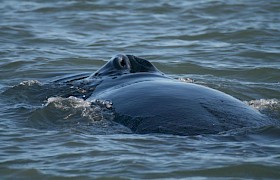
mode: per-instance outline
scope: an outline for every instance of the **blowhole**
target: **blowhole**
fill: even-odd
[[[120,65],[123,67],[127,66],[126,65],[126,63],[124,59],[123,58],[120,62]]]

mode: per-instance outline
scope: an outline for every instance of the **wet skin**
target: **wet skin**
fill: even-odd
[[[267,125],[270,123],[266,117],[257,111],[231,96],[217,90],[191,83],[187,83],[176,80],[167,76],[161,72],[148,61],[131,55],[117,55],[108,62],[96,72],[88,77],[77,78],[70,81],[68,80],[71,84],[86,90],[86,92],[91,92],[83,96],[88,101],[105,100],[109,100],[113,103],[112,107],[115,113],[115,121],[129,128],[135,133],[145,134],[146,133],[158,133],[182,135],[212,134],[245,127],[258,127]]]

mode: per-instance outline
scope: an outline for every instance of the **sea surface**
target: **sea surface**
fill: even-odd
[[[175,0],[171,1],[165,0],[125,0],[121,1],[109,0],[71,0],[67,1],[49,0],[2,0],[0,7],[0,173],[0,179],[188,179],[280,179],[280,126],[272,126],[213,135],[181,136],[158,134],[149,134],[143,135],[128,133],[126,128],[110,123],[113,115],[103,107],[92,106],[86,101],[72,97],[66,98],[60,97],[61,92],[51,86],[51,81],[77,74],[92,73],[98,69],[116,54],[132,54],[148,60],[164,73],[179,80],[200,84],[220,90],[241,100],[271,118],[280,122],[280,0],[255,1],[251,0],[197,0],[187,1]],[[50,84],[46,90],[44,84]]]

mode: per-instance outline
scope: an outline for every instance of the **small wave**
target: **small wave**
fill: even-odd
[[[3,97],[6,97],[7,100],[12,102],[15,103],[24,103],[34,105],[36,106],[48,101],[48,98],[56,96],[68,97],[74,94],[76,94],[80,95],[81,93],[79,88],[72,88],[72,86],[68,86],[67,84],[58,84],[48,83],[44,84],[39,81],[35,80],[27,80],[29,81],[24,81],[18,84],[8,88],[2,92]]]
[[[25,80],[27,81],[23,81],[18,84],[13,86],[9,89],[7,90],[11,90],[16,89],[17,91],[20,87],[22,89],[30,87],[35,87],[42,86],[42,83],[40,81],[36,80]]]
[[[40,82],[36,80],[27,80],[29,81],[24,81],[19,84],[18,86],[28,86],[26,87],[31,86],[41,86],[42,85],[41,82]]]
[[[55,129],[59,130],[64,129],[71,130],[71,131],[95,134],[103,134],[126,133],[131,133],[130,129],[127,128],[117,123],[113,122],[114,117],[114,112],[110,107],[108,108],[105,103],[104,106],[98,104],[94,102],[85,101],[85,100],[71,96],[67,98],[59,97],[52,97],[48,98],[47,103],[43,107],[38,109],[34,111],[29,119],[30,125],[37,128],[44,128]],[[104,102],[99,100],[98,102]]]
[[[194,83],[195,82],[194,79],[188,78],[178,77],[180,78],[175,78],[178,80],[182,82],[190,83]]]
[[[70,95],[73,94],[73,89],[70,87],[62,85],[50,84],[44,84],[36,80],[28,80],[7,88],[1,93],[1,97],[8,103],[14,104],[13,109],[17,114],[16,116],[24,126],[40,129],[55,130],[63,130],[94,134],[106,134],[127,133],[131,133],[131,130],[113,121],[114,117],[113,104],[111,101],[97,99],[89,101],[76,97]]]
[[[1,95],[9,101],[15,102],[18,103],[28,103],[26,104],[35,103],[41,103],[46,97],[46,87],[40,82],[36,80],[27,80],[29,81],[24,81],[18,84],[8,88],[6,90],[1,93]]]
[[[257,100],[245,101],[243,102],[250,106],[271,117],[275,119],[279,119],[278,120],[280,124],[280,100],[276,99],[261,99]]]
[[[96,105],[92,105],[92,103],[76,97],[71,96],[67,98],[58,97],[54,97],[48,98],[47,102],[45,106],[47,108],[51,108],[56,110],[57,111],[67,112],[68,113],[63,113],[60,115],[67,115],[62,118],[65,119],[71,119],[72,116],[78,115],[82,117],[84,117],[88,120],[92,121],[92,122],[107,119],[105,120],[110,120],[109,116],[105,118],[103,113],[101,111],[106,110],[101,107]]]
[[[254,100],[248,101],[244,101],[245,103],[254,108],[259,110],[268,109],[276,109],[280,110],[280,101],[277,99],[262,99],[258,100]]]

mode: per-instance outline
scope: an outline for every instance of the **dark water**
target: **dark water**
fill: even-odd
[[[13,0],[2,0],[0,8],[0,93],[0,179],[59,179],[90,179],[94,178],[115,179],[182,179],[188,178],[199,179],[280,179],[280,129],[277,125],[255,129],[245,129],[239,132],[225,133],[217,135],[185,136],[161,135],[157,134],[147,135],[130,134],[127,129],[117,124],[112,124],[106,120],[113,118],[112,113],[102,106],[91,106],[85,101],[75,98],[64,98],[58,97],[61,91],[51,88],[45,89],[43,84],[72,74],[89,73],[94,72],[112,56],[120,53],[133,54],[149,60],[162,71],[175,78],[184,79],[189,78],[196,83],[215,88],[234,96],[264,113],[270,118],[280,121],[280,6],[279,0],[257,1],[203,1],[168,1],[160,0],[151,2],[146,0],[132,1],[99,1],[73,0],[69,1]]]

